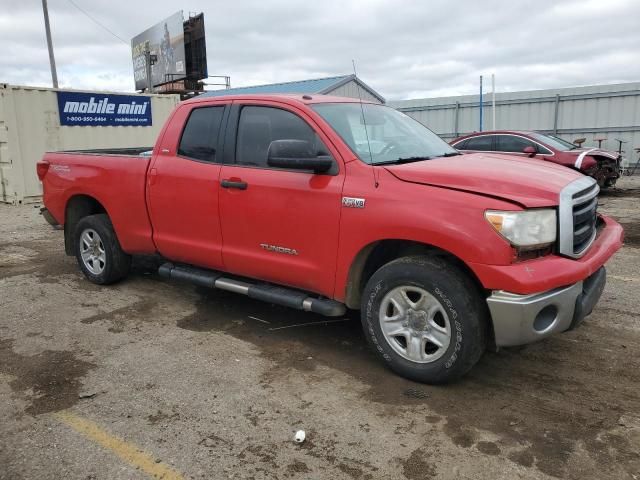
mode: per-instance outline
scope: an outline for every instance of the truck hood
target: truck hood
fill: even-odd
[[[403,181],[470,192],[514,202],[526,207],[535,207],[554,206],[558,204],[560,190],[571,182],[581,177],[581,174],[565,167],[545,162],[514,157],[481,153],[475,153],[446,158],[443,158],[385,167],[392,175]]]

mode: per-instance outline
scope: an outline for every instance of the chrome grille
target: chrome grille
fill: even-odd
[[[595,180],[589,177],[583,177],[567,185],[561,192],[559,210],[559,253],[574,258],[578,258],[584,255],[595,239],[596,233],[597,208],[599,188]]]

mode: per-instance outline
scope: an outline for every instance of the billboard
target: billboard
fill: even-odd
[[[57,97],[60,125],[65,126],[152,126],[151,98],[146,96],[132,95],[101,94],[57,91]]]
[[[208,74],[207,66],[206,43],[204,19],[204,13],[194,15],[190,15],[189,19],[184,23],[185,41],[185,47],[186,65],[189,78],[196,81],[202,79],[207,78]]]
[[[153,86],[185,78],[187,74],[185,56],[184,33],[182,10],[176,13],[133,38],[131,43],[135,85],[136,90],[148,89],[147,80],[146,49],[150,51],[151,56],[155,56],[155,63],[151,61],[151,77]]]

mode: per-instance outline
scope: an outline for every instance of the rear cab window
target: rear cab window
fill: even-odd
[[[184,157],[195,160],[207,162],[219,162],[218,155],[220,136],[220,131],[225,108],[224,104],[219,106],[215,106],[195,108],[190,113],[182,133],[178,149],[178,155]]]

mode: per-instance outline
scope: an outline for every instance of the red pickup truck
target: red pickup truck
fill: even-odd
[[[51,223],[63,225],[67,255],[74,255],[88,280],[106,285],[126,277],[134,254],[158,254],[167,260],[158,270],[162,276],[240,293],[272,303],[331,316],[342,316],[347,308],[360,310],[365,335],[376,352],[395,372],[418,381],[437,383],[459,378],[476,363],[486,348],[526,344],[576,327],[594,307],[605,285],[604,263],[621,247],[623,230],[614,220],[596,213],[598,186],[593,179],[557,165],[484,153],[462,155],[416,121],[389,107],[339,97],[287,95],[249,95],[193,99],[179,105],[168,119],[150,156],[144,149],[47,153],[37,167],[44,189],[45,214]]]

